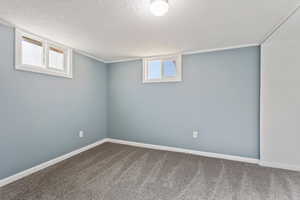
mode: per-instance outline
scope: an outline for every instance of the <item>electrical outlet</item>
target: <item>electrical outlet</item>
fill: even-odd
[[[79,136],[80,138],[84,137],[84,131],[79,131]]]
[[[198,131],[193,131],[193,138],[197,138],[198,136]]]

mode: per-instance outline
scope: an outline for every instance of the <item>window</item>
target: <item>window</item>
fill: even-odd
[[[157,57],[147,58],[143,60],[143,82],[145,83],[160,82],[175,82],[182,81],[182,76],[181,55],[176,55],[178,56],[173,56]]]
[[[17,70],[21,70],[34,72],[47,74],[57,76],[72,78],[72,50],[62,45],[56,43],[36,36],[32,34],[27,33],[16,28],[15,48],[16,46],[15,61]]]

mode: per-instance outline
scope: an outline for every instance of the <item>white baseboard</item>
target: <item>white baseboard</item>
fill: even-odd
[[[41,170],[58,163],[71,157],[76,155],[80,153],[88,150],[99,145],[104,143],[108,141],[108,139],[106,138],[81,148],[73,151],[64,155],[58,157],[48,161],[40,164],[29,169],[23,171],[16,174],[0,180],[0,187],[1,187],[8,184],[27,176]]]
[[[277,168],[295,171],[300,171],[300,166],[285,164],[265,161],[261,161],[258,159],[229,155],[214,153],[199,151],[181,148],[171,147],[167,146],[157,145],[142,143],[123,140],[114,139],[106,138],[76,150],[46,162],[45,162],[16,174],[0,180],[0,187],[6,185],[22,178],[39,171],[67,159],[80,153],[102,144],[106,142],[121,144],[139,147],[166,151],[177,152],[196,155],[200,156],[216,158],[248,163],[257,164],[263,167]]]
[[[244,157],[228,155],[215,153],[206,152],[193,150],[186,149],[173,147],[157,145],[143,143],[127,141],[125,140],[121,140],[108,138],[107,142],[115,143],[133,146],[146,148],[160,150],[176,152],[184,153],[189,154],[197,155],[201,156],[208,157],[223,159],[235,161],[250,163],[254,164],[258,164],[259,162],[259,160],[257,159]]]
[[[300,166],[298,165],[285,164],[276,162],[264,161],[260,160],[259,163],[260,166],[265,167],[275,168],[288,170],[295,171],[300,171]]]

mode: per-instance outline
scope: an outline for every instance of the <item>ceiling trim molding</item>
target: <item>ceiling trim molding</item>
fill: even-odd
[[[207,49],[203,50],[190,51],[176,52],[172,54],[163,54],[151,56],[148,57],[162,56],[169,55],[179,54],[184,55],[190,55],[203,53],[214,52],[228,50],[243,48],[249,47],[253,47],[260,46],[260,44],[258,43],[251,43],[253,44],[238,45],[234,46],[230,46],[222,48]],[[107,64],[110,64],[124,62],[134,61],[141,60],[144,58],[149,58],[147,57],[137,57],[135,58],[130,58],[126,59],[114,60],[106,61]]]
[[[81,50],[77,49],[74,49],[72,50],[80,54],[93,59],[106,64],[108,62],[98,57],[91,55],[91,54]]]
[[[107,64],[111,64],[115,63],[126,62],[134,61],[141,60],[144,58],[142,57],[137,57],[135,58],[127,58],[116,60],[112,60],[106,61]]]
[[[228,50],[243,48],[250,47],[260,46],[260,44],[258,43],[251,43],[253,44],[248,44],[240,45],[230,46],[222,48],[207,49],[195,51],[190,51],[182,52],[182,55],[190,55],[202,53],[214,52]]]
[[[274,26],[273,27],[264,37],[261,41],[260,44],[262,44],[266,42],[279,28],[280,30],[280,27],[286,23],[300,8],[300,4],[298,4],[292,11],[277,24]]]
[[[10,27],[14,27],[16,26],[11,23],[5,20],[0,18],[0,24]]]

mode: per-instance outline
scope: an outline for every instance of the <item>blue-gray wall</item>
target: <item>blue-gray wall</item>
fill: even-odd
[[[12,28],[0,25],[0,139],[0,179],[6,177],[84,146],[105,137],[107,132],[107,65],[76,53],[74,55],[74,78],[70,79],[19,71],[14,71],[14,32]],[[77,136],[80,129],[85,131],[85,137],[81,139]]]
[[[223,51],[183,56],[183,82],[177,83],[164,83],[142,84],[142,61],[129,62],[110,64],[108,68],[109,92],[108,135],[113,138],[176,147],[255,158],[259,158],[259,101],[260,67],[260,47],[252,47]],[[199,136],[196,140],[192,138],[192,130],[199,130]]]

